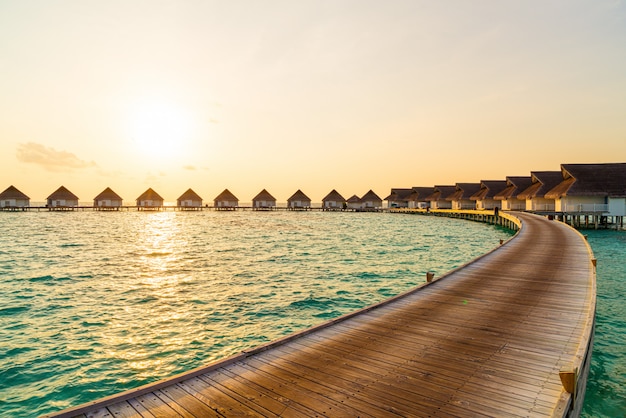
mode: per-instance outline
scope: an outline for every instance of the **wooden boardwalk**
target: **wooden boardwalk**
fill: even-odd
[[[173,378],[51,415],[61,417],[155,417],[268,416],[302,417],[319,416],[345,417],[430,416],[440,417],[501,416],[514,417],[567,415],[573,396],[565,391],[558,374],[562,370],[583,369],[592,335],[595,309],[595,271],[590,250],[582,236],[564,224],[521,212],[522,229],[516,236],[495,250],[431,283],[386,302]]]

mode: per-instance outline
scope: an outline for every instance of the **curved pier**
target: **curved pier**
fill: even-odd
[[[382,303],[336,319],[307,330],[174,377],[51,415],[55,417],[252,416],[442,416],[576,416],[581,407],[590,358],[595,314],[595,260],[583,237],[567,225],[530,214],[521,213],[514,216],[501,214],[507,221],[521,223],[520,232],[495,250],[425,285]]]

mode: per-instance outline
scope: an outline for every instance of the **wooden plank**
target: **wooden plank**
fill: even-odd
[[[113,417],[118,418],[143,418],[141,414],[128,402],[124,401],[124,402],[117,403],[109,406],[107,408]]]
[[[141,405],[153,415],[157,417],[161,416],[164,417],[184,417],[169,406],[153,393],[147,393],[149,394],[142,395],[135,398]]]
[[[197,417],[218,417],[221,415],[214,409],[177,385],[171,385],[156,392],[157,396],[158,396],[179,413],[184,416]]]
[[[225,416],[266,416],[266,412],[270,413],[272,412],[260,407],[257,409],[248,405],[248,401],[244,399],[239,399],[235,396],[230,395],[216,385],[211,385],[198,377],[180,383],[179,386],[196,397],[203,402],[211,407],[219,414]]]

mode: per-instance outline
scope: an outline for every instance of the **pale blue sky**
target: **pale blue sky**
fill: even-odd
[[[528,174],[532,170],[558,170],[561,162],[626,162],[626,6],[623,1],[272,1],[46,1],[0,0],[0,190],[12,184],[39,202],[62,184],[88,202],[108,185],[130,202],[151,186],[170,202],[190,187],[210,201],[226,187],[245,202],[265,187],[282,202],[299,187],[317,202],[334,187],[346,197],[372,189],[384,198],[392,187],[428,186]]]

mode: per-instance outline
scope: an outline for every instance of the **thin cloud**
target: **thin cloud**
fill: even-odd
[[[187,165],[183,167],[185,170],[192,171],[196,171],[196,167],[192,165]]]
[[[79,169],[97,166],[95,162],[89,162],[82,160],[72,153],[65,151],[59,151],[34,142],[31,142],[23,144],[19,144],[17,150],[16,157],[20,162],[35,164],[49,171],[65,171],[73,169]]]

